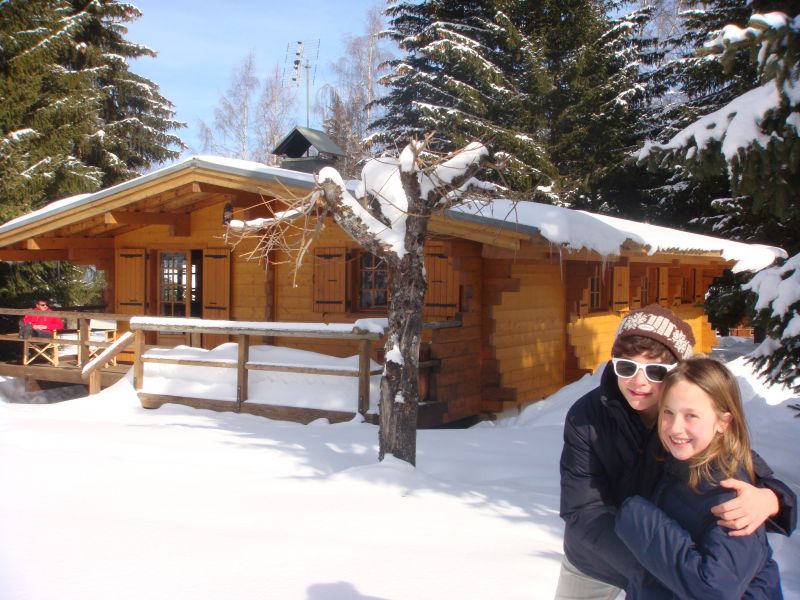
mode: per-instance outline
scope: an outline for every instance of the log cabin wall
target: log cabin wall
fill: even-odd
[[[278,264],[270,266],[274,274],[274,287],[273,300],[275,321],[292,322],[322,322],[329,323],[352,322],[357,318],[374,317],[385,317],[385,314],[364,314],[356,315],[348,311],[316,311],[314,304],[314,279],[316,262],[322,260],[315,252],[317,248],[339,248],[356,249],[356,245],[333,221],[328,221],[315,244],[306,253],[302,267],[296,272],[288,257],[282,254],[275,258]],[[358,342],[342,340],[306,340],[298,338],[274,338],[277,345],[313,351],[340,357],[351,356],[358,353]],[[379,345],[375,344],[372,349],[372,359],[378,358]],[[346,280],[341,285],[349,285]]]
[[[460,320],[461,327],[424,330],[419,360],[435,359],[441,364],[430,372],[428,400],[443,403],[442,423],[449,422],[476,415],[482,410],[480,367],[482,349],[481,290],[482,266],[480,244],[456,239],[432,239],[426,245],[426,268],[428,279],[428,291],[426,295],[426,321]],[[280,256],[274,268],[274,311],[276,321],[321,322],[351,322],[360,318],[385,318],[386,311],[360,311],[356,305],[355,293],[356,264],[359,248],[340,228],[329,221],[314,245],[308,251],[303,265],[296,274],[292,265]],[[274,344],[319,352],[336,356],[352,356],[358,351],[356,342],[333,340],[305,340],[297,338],[276,338]],[[372,359],[382,359],[383,345],[375,344],[372,348]],[[451,294],[457,296],[453,305],[441,300]],[[333,264],[344,260],[344,266],[329,268],[325,263],[330,260]],[[333,280],[323,282],[322,278]]]
[[[708,353],[718,341],[705,313],[702,303],[706,292],[714,277],[722,274],[722,267],[718,265],[702,264],[681,264],[677,259],[670,262],[646,262],[628,264],[625,272],[609,262],[605,271],[611,275],[609,286],[612,290],[608,306],[592,310],[587,293],[590,288],[588,279],[596,265],[589,263],[573,263],[569,265],[567,279],[567,306],[569,312],[566,383],[576,380],[583,374],[593,372],[609,360],[611,348],[621,319],[627,312],[655,302],[669,308],[692,327],[696,342],[694,348],[695,353]],[[621,310],[611,310],[613,306],[625,306],[614,295],[614,275],[627,277],[628,307]]]
[[[457,276],[459,291],[459,310],[458,316],[462,327],[430,331],[430,358],[440,360],[440,366],[431,372],[431,399],[446,405],[443,419],[445,423],[477,415],[483,410],[482,375],[486,334],[484,328],[482,299],[484,275],[480,244],[463,240],[452,239],[446,242],[443,250],[449,257],[450,263]]]
[[[484,409],[495,412],[543,398],[559,389],[564,384],[564,333],[566,325],[564,291],[559,261],[523,261],[487,259],[485,264],[486,282],[484,293],[486,318],[489,330],[484,365]]]
[[[151,265],[155,264],[155,253],[159,250],[198,250],[227,247],[223,237],[225,231],[221,221],[224,202],[200,209],[187,215],[190,220],[190,236],[173,236],[166,225],[151,225],[115,237],[115,246],[117,250],[129,248],[144,248],[147,252]],[[254,247],[255,242],[245,242],[231,252],[230,283],[231,292],[230,303],[230,318],[238,320],[263,320],[267,317],[266,313],[268,292],[266,284],[267,278],[264,265],[255,260],[247,260],[243,255]],[[146,314],[155,314],[156,274],[151,266],[147,280],[147,305]]]

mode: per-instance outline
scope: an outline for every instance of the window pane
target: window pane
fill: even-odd
[[[388,295],[386,290],[375,291],[375,302],[374,307],[384,307],[388,305],[387,299]]]
[[[358,291],[359,309],[364,310],[369,310],[385,308],[388,303],[388,272],[384,260],[368,253],[361,253],[358,260],[359,272],[357,280],[360,287]]]
[[[370,290],[362,290],[360,297],[360,304],[362,308],[371,308],[373,305],[373,292]]]

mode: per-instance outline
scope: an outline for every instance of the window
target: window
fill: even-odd
[[[319,247],[314,250],[313,302],[314,310],[319,313],[370,312],[384,312],[388,309],[389,297],[389,274],[385,260],[360,249],[348,249],[344,247]],[[460,287],[458,277],[440,243],[430,242],[426,244],[425,263],[428,285],[424,300],[424,314],[429,319],[452,318],[460,309]]]
[[[175,317],[198,316],[197,312],[200,305],[199,298],[199,285],[200,281],[197,269],[199,262],[193,259],[195,253],[180,252],[159,252],[159,307],[158,314],[162,316]]]
[[[187,258],[184,252],[161,252],[160,257],[159,314],[163,316],[182,317],[186,315],[185,307],[187,286]]]
[[[590,278],[590,282],[589,304],[590,310],[594,310],[602,308],[601,303],[601,279],[599,275],[596,274]]]
[[[641,277],[641,300],[640,298],[641,307],[644,307],[650,304],[650,277],[646,274]]]
[[[364,252],[358,254],[358,270],[356,279],[358,287],[358,308],[365,311],[376,310],[385,310],[388,306],[388,287],[389,279],[386,264],[384,260],[370,253]]]
[[[690,303],[694,302],[695,294],[696,272],[695,268],[683,269],[682,276],[681,301],[686,303]]]

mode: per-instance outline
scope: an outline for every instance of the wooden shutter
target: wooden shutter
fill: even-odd
[[[658,304],[669,309],[670,305],[669,280],[669,267],[658,267]]]
[[[441,252],[441,248],[433,248],[425,252],[425,265],[427,284],[424,300],[423,312],[425,317],[454,317],[459,309],[459,287],[456,274],[445,254]]]
[[[578,302],[578,315],[581,317],[586,317],[589,313],[590,293],[590,289],[587,287],[582,290],[580,299]]]
[[[202,280],[202,319],[225,320],[230,319],[230,250],[226,248],[208,248],[203,251]],[[204,334],[202,336],[202,344],[204,348],[211,349],[229,341],[229,336],[218,334]]]
[[[346,312],[346,248],[342,247],[329,247],[315,249],[313,292],[313,311],[318,312]]]
[[[207,248],[203,253],[202,304],[203,308],[202,317],[206,319],[230,319],[230,250],[226,248]]]
[[[703,273],[701,268],[694,268],[694,304],[701,304],[704,302],[706,289],[705,290],[704,282]]]
[[[145,284],[146,262],[146,250],[139,248],[117,249],[115,257],[115,312],[124,314],[146,315],[146,291]]]
[[[613,311],[619,311],[628,310],[630,303],[629,299],[630,277],[630,269],[626,266],[615,266],[613,272]]]

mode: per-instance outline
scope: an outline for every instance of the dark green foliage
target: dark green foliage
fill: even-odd
[[[138,18],[140,12],[131,5],[108,0],[89,3],[63,0],[8,0],[0,4],[0,148],[0,217],[4,220],[56,199],[92,191],[135,177],[153,165],[179,155],[173,147],[181,147],[181,140],[168,132],[182,125],[173,120],[171,104],[159,94],[155,84],[129,71],[127,59],[155,54],[147,48],[129,43],[123,37],[126,30],[122,23]]]
[[[391,93],[377,102],[387,109],[385,116],[374,123],[379,140],[401,144],[435,131],[435,149],[453,150],[472,140],[484,141],[505,166],[506,185],[530,198],[546,200],[556,197],[564,204],[602,205],[606,191],[615,188],[619,166],[641,139],[640,112],[651,83],[639,66],[658,57],[651,44],[640,36],[649,13],[645,11],[614,20],[606,16],[615,3],[583,0],[539,1],[482,0],[469,3],[431,0],[423,3],[404,2],[391,5],[386,12],[390,19],[389,34],[406,54],[388,65],[393,69],[384,81]],[[547,186],[552,193],[540,193],[536,186]]]
[[[783,27],[751,18],[755,13],[786,9],[793,18],[799,9],[797,3],[735,0],[703,2],[687,14],[684,34],[675,41],[675,48],[685,48],[657,74],[673,88],[682,91],[684,102],[664,107],[665,119],[653,137],[661,141],[641,154],[655,172],[667,173],[671,179],[650,214],[695,215],[694,224],[722,237],[779,245],[792,252],[800,251],[800,205],[796,202],[800,191],[800,142],[796,128],[800,122],[800,104],[787,83],[799,80],[800,33],[789,19]],[[779,280],[796,280],[793,257],[788,264],[758,273],[746,287],[756,293],[737,291],[743,275],[713,287],[706,307],[714,324],[723,329],[742,318],[755,316],[750,306],[757,294],[760,311],[753,323],[769,335],[752,360],[768,380],[800,387],[796,380],[800,363],[800,337],[793,321],[800,307],[790,284],[777,293]],[[746,35],[731,43],[719,35],[719,30],[729,24],[748,29]],[[692,127],[693,136],[679,134],[684,127]],[[746,138],[738,137],[741,132],[757,131]],[[739,125],[731,125],[733,118],[743,118]],[[751,109],[760,108],[756,121]],[[711,141],[702,139],[713,133]]]
[[[159,94],[157,85],[129,71],[127,59],[155,54],[149,49],[124,40],[125,24],[141,15],[131,4],[107,0],[89,2],[74,0],[7,0],[0,3],[0,179],[0,223],[57,199],[94,191],[133,178],[162,161],[177,157],[181,141],[169,132],[183,125],[174,121],[172,105]],[[0,272],[0,284],[4,291],[1,304],[9,304],[27,293],[29,282],[65,298],[80,294],[82,270],[63,264],[56,267],[15,266]]]
[[[3,306],[26,308],[32,307],[35,299],[42,296],[48,299],[54,307],[74,307],[97,304],[101,301],[106,281],[102,273],[91,269],[77,267],[61,262],[52,261],[39,263],[16,263],[0,262],[0,279],[8,285],[2,297]]]
[[[752,273],[739,273],[735,274],[727,269],[723,276],[715,279],[707,294],[705,306],[707,315],[712,326],[723,336],[729,335],[729,331],[736,326],[750,321],[754,313],[755,297],[752,292],[742,290],[742,285],[751,279]]]
[[[791,8],[796,12],[798,7],[782,2],[761,2],[750,4],[742,0],[720,0],[701,3],[698,8],[687,13],[684,34],[671,42],[673,48],[684,49],[657,74],[673,89],[681,90],[679,101],[665,106],[662,123],[651,136],[662,143],[643,156],[652,169],[666,169],[673,181],[684,182],[680,188],[673,188],[653,213],[687,214],[688,207],[696,206],[695,222],[707,231],[729,238],[782,245],[793,252],[800,244],[797,228],[796,198],[800,188],[798,173],[800,153],[797,129],[786,120],[797,110],[785,96],[761,124],[763,141],[741,147],[726,157],[718,140],[699,147],[693,140],[664,144],[682,129],[704,116],[720,111],[716,128],[724,127],[728,115],[740,112],[736,102],[743,102],[745,110],[760,101],[751,97],[762,86],[780,85],[797,65],[798,34],[787,29],[777,30],[768,28],[746,43],[703,48],[703,44],[713,38],[727,23],[745,27],[754,12]],[[759,65],[757,51],[763,47],[766,60]]]
[[[800,294],[795,290],[800,289],[800,255],[796,255],[776,266],[758,273],[749,285],[759,296],[757,307],[759,311],[756,323],[766,331],[767,338],[748,360],[755,365],[764,379],[774,383],[787,385],[796,393],[800,393],[800,325]]]
[[[484,0],[470,3],[457,2],[397,3],[386,10],[391,22],[389,37],[397,42],[406,55],[389,63],[392,72],[381,82],[390,88],[389,94],[376,102],[386,113],[372,125],[378,132],[372,140],[401,146],[411,139],[420,139],[433,131],[432,150],[452,151],[473,140],[480,140],[489,145],[501,160],[506,161],[509,186],[516,189],[529,189],[539,182],[549,183],[555,172],[542,145],[541,132],[544,127],[542,100],[552,85],[542,65],[541,51],[518,26],[516,16],[503,11],[514,3]]]

